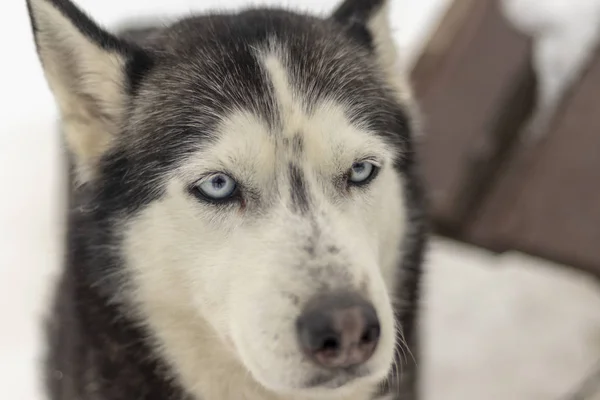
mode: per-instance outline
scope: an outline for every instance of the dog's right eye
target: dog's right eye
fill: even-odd
[[[238,186],[235,180],[229,176],[223,173],[215,173],[202,179],[197,183],[193,187],[195,194],[205,200],[216,202],[225,201],[234,197],[238,191]]]

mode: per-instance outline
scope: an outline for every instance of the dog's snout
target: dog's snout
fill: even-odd
[[[336,293],[316,298],[310,301],[297,321],[297,329],[299,341],[304,352],[316,363],[327,368],[345,368],[365,363],[373,354],[378,342],[380,334],[380,326],[376,311],[372,305],[357,294],[351,293]]]

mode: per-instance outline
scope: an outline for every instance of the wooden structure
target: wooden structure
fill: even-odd
[[[600,276],[600,102],[594,98],[600,87],[600,51],[587,70],[565,97],[542,140],[528,145],[522,136],[523,130],[535,107],[536,80],[532,67],[532,41],[515,30],[502,15],[498,0],[455,0],[415,66],[412,78],[424,119],[425,135],[420,147],[425,177],[430,194],[434,224],[439,233],[496,251],[517,250],[584,269]]]

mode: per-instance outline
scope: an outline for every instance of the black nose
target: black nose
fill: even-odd
[[[373,354],[380,336],[380,326],[376,311],[373,306],[357,294],[344,292],[320,296],[310,301],[297,321],[297,330],[300,344],[304,352],[316,363],[327,368],[344,368],[365,363]]]

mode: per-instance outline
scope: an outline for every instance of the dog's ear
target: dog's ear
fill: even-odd
[[[372,47],[383,66],[387,68],[396,64],[396,49],[391,32],[389,20],[389,0],[345,0],[333,13],[332,18],[347,28],[349,32],[354,34]]]
[[[379,63],[384,70],[396,83],[401,85],[405,96],[408,92],[408,88],[404,88],[405,84],[400,81],[400,72],[398,68],[397,49],[392,35],[389,18],[390,0],[344,0],[335,10],[330,17],[345,28],[350,34],[372,48]]]
[[[80,181],[87,181],[93,177],[98,161],[109,148],[119,130],[124,113],[124,105],[130,92],[139,79],[145,68],[150,64],[148,56],[141,50],[102,29],[72,3],[68,0],[27,0],[37,50],[49,85],[59,107],[66,144],[74,158],[77,175]]]

